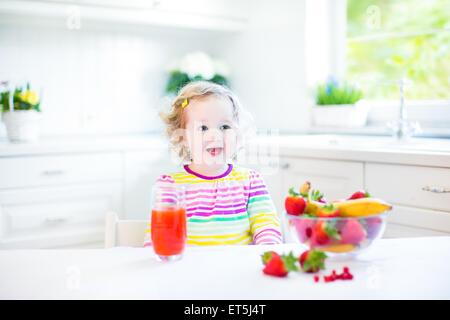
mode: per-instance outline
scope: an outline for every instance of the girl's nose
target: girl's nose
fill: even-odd
[[[215,129],[211,129],[207,131],[204,137],[204,140],[208,142],[215,142],[222,141],[223,139],[223,134],[221,130]]]

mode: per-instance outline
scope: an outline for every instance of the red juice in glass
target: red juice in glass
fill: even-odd
[[[165,257],[181,255],[184,251],[186,240],[186,212],[185,208],[179,207],[168,207],[164,208],[156,208],[152,210],[151,225],[151,234],[154,250],[157,255]]]
[[[175,185],[172,183],[163,183],[159,182],[153,187],[152,196],[153,200],[151,218],[151,235],[153,248],[156,255],[157,260],[162,261],[171,261],[180,259],[185,248],[187,235],[185,200],[185,192],[184,187]]]

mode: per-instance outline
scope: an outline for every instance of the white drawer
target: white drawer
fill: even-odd
[[[365,181],[366,189],[377,198],[381,198],[395,204],[399,204],[421,208],[427,208],[445,211],[450,211],[450,192],[445,192],[450,190],[450,168],[445,168],[381,164],[367,163],[365,173]],[[436,192],[432,192],[433,188]]]
[[[108,211],[122,212],[122,185],[118,182],[111,183],[85,184],[73,186],[57,187],[4,191],[0,192],[0,248],[29,248],[56,247],[70,244],[91,242],[91,238],[84,238],[88,234],[103,232],[105,216]],[[50,242],[55,238],[59,238],[63,242]]]
[[[102,153],[94,154],[63,155],[41,156],[17,157],[8,157],[0,159],[0,188],[10,188],[23,187],[44,186],[80,182],[86,182],[103,181],[121,179],[122,175],[122,159],[120,153]]]
[[[388,224],[384,233],[383,238],[403,238],[420,237],[443,236],[449,236],[449,233],[441,232],[429,229],[419,228],[407,226],[396,224],[390,223],[392,224]]]

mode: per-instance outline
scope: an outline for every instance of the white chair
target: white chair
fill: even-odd
[[[145,232],[148,222],[147,220],[119,220],[118,215],[114,212],[109,212],[106,214],[105,237],[105,248],[111,248],[117,246],[142,247],[144,242]]]

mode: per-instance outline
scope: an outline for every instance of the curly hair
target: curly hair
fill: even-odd
[[[236,122],[238,127],[238,139],[239,141],[242,137],[243,121],[245,112],[246,117],[252,117],[244,111],[240,102],[236,95],[227,87],[207,81],[194,81],[187,84],[181,89],[176,97],[172,101],[169,113],[160,112],[160,117],[166,125],[166,133],[169,139],[170,144],[182,161],[190,160],[189,155],[189,151],[185,143],[183,143],[183,136],[177,133],[178,130],[185,129],[186,121],[186,116],[182,105],[185,100],[192,101],[197,99],[201,99],[212,96],[228,99],[231,103],[233,108],[233,118]]]

